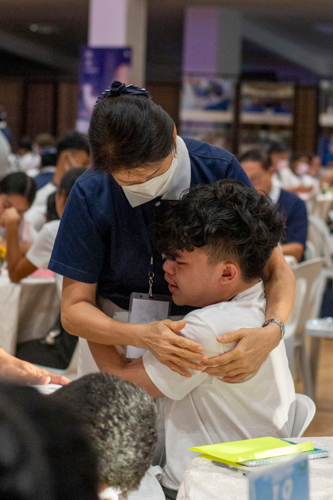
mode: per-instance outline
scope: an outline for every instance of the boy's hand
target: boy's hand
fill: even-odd
[[[149,350],[161,363],[166,365],[172,370],[181,375],[190,378],[191,374],[183,368],[186,368],[202,371],[204,368],[203,361],[208,360],[207,356],[201,353],[203,347],[199,344],[174,333],[182,330],[185,326],[185,321],[174,321],[168,320],[158,321],[143,325],[139,325],[143,328],[142,338],[145,348]]]
[[[235,348],[228,352],[218,356],[210,358],[202,363],[206,366],[205,372],[211,375],[222,377],[223,381],[232,383],[239,382],[258,372],[261,366],[267,358],[270,352],[279,345],[281,338],[280,327],[274,323],[272,323],[263,328],[250,328],[252,329],[243,328],[236,331],[224,334],[217,338],[217,341],[221,343],[229,343],[234,341],[238,342]]]

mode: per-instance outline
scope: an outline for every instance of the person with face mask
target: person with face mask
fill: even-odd
[[[264,278],[268,305],[266,319],[271,321],[264,328],[244,329],[221,336],[220,342],[239,341],[234,350],[210,360],[201,353],[202,346],[175,333],[184,328],[184,322],[172,321],[183,317],[191,308],[172,304],[169,318],[164,305],[172,295],[164,278],[163,258],[154,247],[150,237],[152,224],[157,220],[166,200],[177,200],[183,191],[193,185],[207,184],[223,178],[237,179],[246,185],[251,185],[245,173],[234,156],[226,151],[202,142],[177,136],[175,125],[169,115],[151,100],[147,90],[115,81],[97,101],[90,123],[89,136],[93,167],[81,176],[74,186],[62,219],[49,266],[50,269],[64,276],[62,300],[62,320],[66,331],[80,337],[79,375],[98,370],[90,351],[94,353],[95,359],[107,359],[109,346],[122,345],[149,350],[160,361],[181,375],[191,377],[186,368],[207,369],[208,373],[222,377],[229,382],[242,380],[258,370],[270,352],[280,342],[282,325],[288,318],[294,299],[294,278],[278,247],[274,252],[265,269]],[[127,356],[134,358],[138,355],[130,349]],[[132,306],[129,319],[130,301]]]
[[[74,167],[88,167],[90,163],[90,153],[89,144],[86,136],[78,132],[74,131],[72,132],[67,132],[59,141],[57,145],[57,159],[55,171],[52,180],[38,190],[35,200],[30,209],[26,214],[26,218],[33,226],[39,232],[46,222],[47,202],[48,196],[52,193],[56,191],[65,173]]]

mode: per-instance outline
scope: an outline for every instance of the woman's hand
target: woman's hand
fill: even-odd
[[[223,343],[238,342],[235,348],[228,352],[218,356],[210,358],[202,364],[206,366],[205,372],[211,375],[222,377],[223,381],[233,383],[242,381],[251,375],[257,373],[271,351],[278,346],[281,339],[281,334],[279,325],[272,323],[263,328],[250,328],[252,329],[243,328],[236,331],[224,334],[217,338],[218,342]]]
[[[12,207],[5,209],[1,217],[1,225],[4,226],[8,227],[9,225],[14,226],[18,226],[20,222],[20,216],[16,209],[13,207]]]
[[[204,369],[203,361],[208,360],[207,356],[201,353],[203,347],[199,344],[174,333],[182,330],[185,326],[185,321],[174,321],[168,320],[158,321],[143,325],[137,325],[141,330],[141,338],[144,344],[143,347],[150,351],[159,361],[167,366],[172,370],[189,379],[191,375],[185,368],[201,371]]]

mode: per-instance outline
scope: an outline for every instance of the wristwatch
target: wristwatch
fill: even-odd
[[[279,320],[275,318],[274,318],[267,320],[263,323],[262,327],[264,327],[273,322],[274,323],[276,323],[280,328],[281,335],[281,339],[283,339],[285,334],[285,325]]]

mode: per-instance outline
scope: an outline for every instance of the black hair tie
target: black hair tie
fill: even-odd
[[[129,95],[141,96],[144,97],[149,98],[149,94],[147,90],[134,85],[127,85],[118,81],[113,81],[110,87],[109,87],[103,92],[101,94],[98,98],[95,105],[99,103],[102,100],[107,97],[117,97],[124,94]]]

